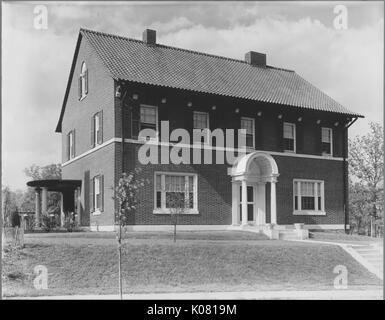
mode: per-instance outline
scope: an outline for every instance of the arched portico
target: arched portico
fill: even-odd
[[[279,174],[277,165],[273,157],[267,153],[258,151],[243,156],[235,163],[231,171],[232,181],[232,225],[246,225],[250,224],[255,225],[264,225],[266,222],[266,183],[270,183],[270,218],[272,224],[277,224],[276,201],[276,185]]]

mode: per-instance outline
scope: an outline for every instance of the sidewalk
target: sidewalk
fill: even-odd
[[[123,294],[123,300],[225,300],[229,299],[240,300],[323,300],[383,300],[383,290],[329,290],[307,291],[266,291],[256,292],[252,291],[236,292],[205,292],[183,293],[165,293],[143,294]],[[56,300],[113,300],[120,299],[119,295],[69,295],[67,296],[51,296],[29,297],[8,298],[6,299]]]

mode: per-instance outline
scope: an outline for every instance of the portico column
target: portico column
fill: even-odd
[[[234,182],[232,182],[232,225],[238,225],[238,212],[239,204],[238,189],[238,185]]]
[[[42,190],[42,211],[43,215],[47,215],[48,207],[48,201],[47,203],[48,197],[48,189],[45,187],[43,187]]]
[[[35,191],[35,221],[38,227],[40,226],[41,206],[40,201],[40,193],[41,189],[40,188],[36,188]]]
[[[246,225],[248,224],[247,217],[247,185],[246,180],[242,180],[242,225]]]
[[[271,224],[277,224],[276,204],[276,181],[272,180],[274,181],[271,181],[271,193],[270,197],[271,205],[270,203],[271,217]]]

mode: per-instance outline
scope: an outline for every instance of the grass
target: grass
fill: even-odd
[[[313,240],[331,241],[344,242],[368,242],[366,243],[373,242],[382,242],[383,238],[374,238],[367,236],[360,235],[354,234],[347,234],[343,231],[337,231],[333,232],[329,231],[314,231],[310,232],[310,238]]]
[[[278,241],[271,241],[258,234],[236,231],[218,232],[178,232],[178,242],[172,243],[172,233],[128,233],[124,244],[123,261],[124,293],[167,292],[221,291],[266,290],[303,290],[332,289],[335,276],[333,270],[336,265],[345,265],[349,271],[348,279],[350,288],[379,288],[381,281],[368,272],[339,247],[321,244]],[[117,248],[114,233],[74,233],[72,234],[53,234],[25,235],[25,249],[6,251],[4,257],[4,295],[9,296],[59,295],[72,294],[106,294],[118,292]],[[48,290],[37,290],[33,288],[33,267],[41,264],[48,268]]]

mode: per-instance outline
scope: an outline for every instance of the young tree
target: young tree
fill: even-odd
[[[123,173],[119,180],[118,184],[114,189],[115,193],[114,200],[118,201],[118,210],[116,214],[115,220],[119,227],[117,235],[118,244],[119,264],[119,288],[121,300],[123,295],[122,282],[122,228],[129,223],[129,219],[134,213],[139,203],[139,197],[138,192],[140,188],[144,187],[146,183],[148,183],[147,179],[140,178],[141,169],[137,167],[134,171],[127,173]]]
[[[349,170],[353,183],[360,183],[355,187],[359,186],[362,190],[361,194],[367,201],[360,201],[360,208],[357,212],[361,211],[362,212],[369,216],[370,220],[376,222],[383,218],[383,208],[382,204],[383,194],[383,159],[384,155],[383,142],[383,129],[380,124],[371,122],[370,125],[370,131],[366,134],[362,136],[356,136],[353,140],[349,140]]]
[[[189,199],[185,199],[185,193],[183,192],[170,192],[168,193],[167,194],[167,201],[166,199],[169,209],[170,207],[171,219],[172,223],[174,227],[174,235],[173,239],[175,243],[176,241],[176,228],[178,221],[178,215],[183,214],[188,208],[189,203]]]

